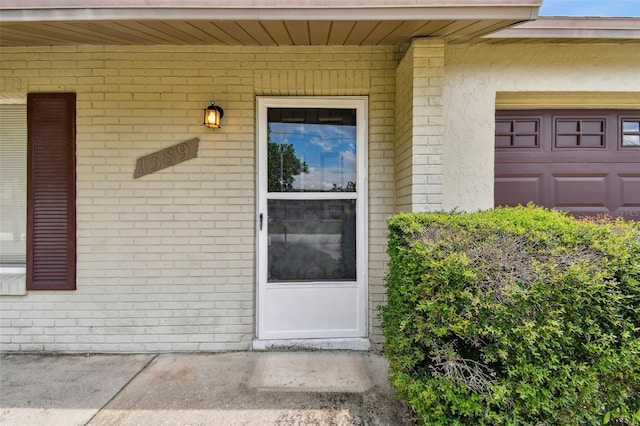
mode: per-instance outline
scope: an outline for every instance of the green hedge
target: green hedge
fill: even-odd
[[[390,362],[390,378],[400,397],[406,400],[414,412],[417,423],[428,425],[593,425],[606,421],[610,424],[630,424],[640,405],[640,224],[619,222],[603,225],[581,222],[560,213],[530,206],[473,213],[401,214],[390,218],[388,300],[381,313],[386,340],[385,353]]]

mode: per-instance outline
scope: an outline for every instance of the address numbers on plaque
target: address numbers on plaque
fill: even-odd
[[[176,145],[165,148],[157,152],[141,157],[137,159],[136,166],[134,174],[134,178],[138,178],[180,163],[193,158],[197,157],[200,138],[194,138],[180,143]]]

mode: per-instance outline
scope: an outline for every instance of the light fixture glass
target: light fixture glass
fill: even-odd
[[[223,108],[216,106],[214,101],[211,101],[211,103],[208,107],[204,109],[204,119],[203,124],[210,128],[220,128],[221,126],[220,121],[224,114]]]

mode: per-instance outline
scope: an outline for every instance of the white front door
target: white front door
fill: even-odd
[[[366,240],[366,161],[367,97],[259,97],[257,101],[258,203],[257,275],[258,279],[258,340],[287,339],[365,337],[367,325]]]

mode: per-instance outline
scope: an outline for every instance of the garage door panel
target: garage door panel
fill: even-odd
[[[509,206],[515,206],[532,202],[537,204],[541,204],[541,199],[542,175],[534,175],[530,176],[522,175],[498,175],[495,180],[496,205]]]
[[[620,207],[625,208],[635,207],[640,208],[640,174],[638,175],[619,175],[620,201],[621,199]]]
[[[552,163],[578,164],[593,163],[599,164],[606,163],[614,163],[627,164],[631,162],[640,163],[640,149],[634,150],[621,150],[617,149],[611,150],[606,150],[598,148],[585,148],[579,149],[575,148],[550,151],[524,149],[520,150],[513,149],[507,150],[501,148],[496,150],[495,156],[496,164],[501,163],[522,163],[526,164],[533,163],[537,164]]]
[[[606,150],[604,135],[557,135],[556,140],[555,149],[561,149],[580,150],[584,149],[595,150],[593,149]]]
[[[635,142],[640,139],[640,110],[521,110],[517,111],[496,111],[495,176],[495,205],[513,205],[531,202],[550,208],[556,208],[574,213],[591,214],[608,213],[630,219],[640,220],[640,145]]]
[[[552,195],[553,203],[552,207],[559,207],[567,209],[590,207],[606,210],[607,203],[606,196],[606,175],[586,176],[585,175],[561,176],[554,175],[552,178]]]

